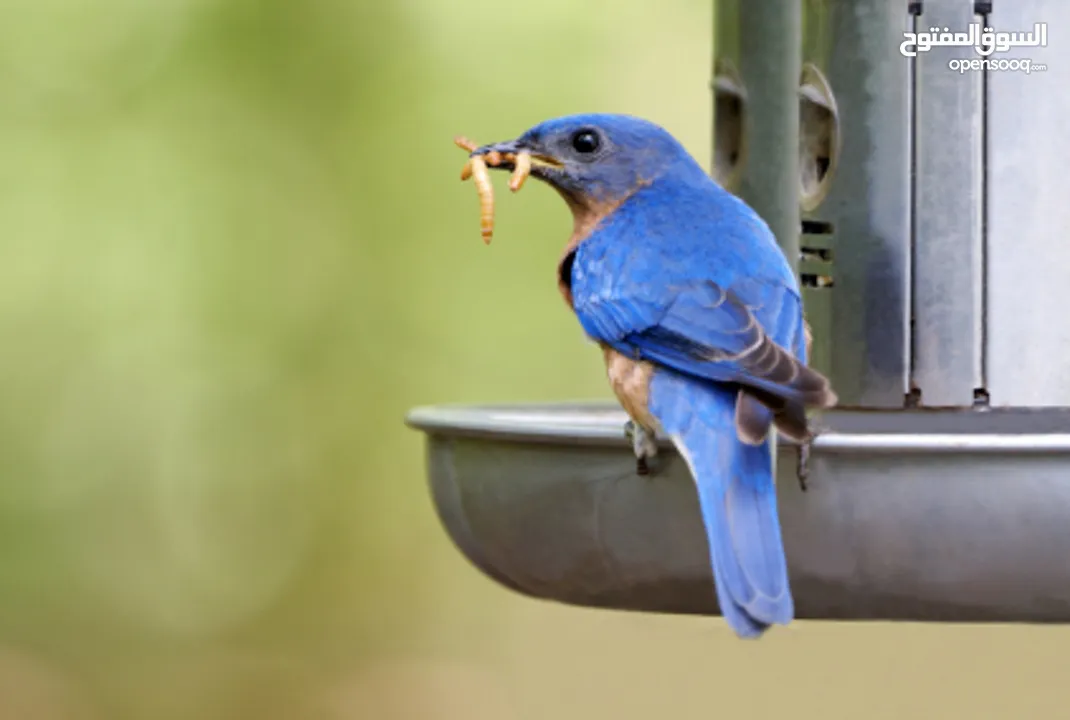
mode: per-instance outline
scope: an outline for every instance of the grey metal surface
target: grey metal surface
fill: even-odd
[[[1065,520],[1070,513],[1070,410],[1037,411],[835,412],[821,419],[828,429],[814,445],[807,493],[795,482],[796,454],[791,446],[782,447],[777,465],[781,515],[798,618],[895,619],[926,621],[1070,622],[1070,539]],[[653,476],[639,478],[622,432],[623,414],[610,404],[418,409],[408,422],[428,434],[429,478],[438,511],[449,536],[475,565],[504,585],[525,594],[578,605],[674,613],[717,614],[704,533],[687,467],[666,444]]]
[[[971,406],[975,389],[983,388],[984,260],[983,218],[984,144],[983,74],[978,72],[961,75],[949,68],[949,61],[973,50],[945,46],[918,53],[915,62],[915,221],[913,299],[913,383],[920,389],[923,406]],[[916,18],[917,31],[927,31],[929,27],[949,28],[958,33],[985,19],[974,14],[974,0],[924,0],[922,14]]]
[[[987,290],[988,320],[986,348],[988,385],[992,405],[1070,406],[1070,239],[1070,203],[1063,183],[1070,160],[1070,133],[1066,132],[1070,113],[1070,44],[1063,35],[1070,24],[1070,3],[1033,0],[995,1],[989,24],[1004,32],[1032,32],[1035,23],[1047,22],[1050,38],[1048,47],[1020,48],[994,53],[989,59],[1007,60],[1025,58],[1048,66],[1044,72],[990,71],[988,83],[988,245]]]
[[[808,364],[829,377],[833,375],[833,361],[832,328],[835,291],[834,283],[836,275],[835,264],[832,260],[834,245],[831,234],[803,233],[800,237],[801,259],[799,265],[801,288],[806,320],[810,325],[813,341]],[[814,282],[823,278],[829,283],[822,286]]]
[[[972,0],[928,0],[917,2],[811,0],[768,8],[759,3],[725,0],[717,4],[716,64],[740,69],[739,89],[746,98],[746,119],[725,112],[726,126],[716,129],[715,153],[725,145],[729,122],[742,124],[744,142],[732,188],[767,218],[792,261],[799,261],[805,306],[814,334],[813,364],[832,378],[843,407],[893,409],[916,403],[932,409],[975,405],[1047,407],[1070,405],[1070,327],[1061,309],[1070,302],[1070,245],[1059,234],[1070,224],[1070,203],[1063,201],[1058,182],[1070,148],[1062,123],[1070,114],[1070,97],[1064,90],[1070,66],[1070,46],[1000,49],[987,58],[995,62],[1027,58],[1048,68],[1030,73],[993,69],[958,72],[949,61],[982,59],[971,47],[935,46],[908,59],[900,53],[905,31],[965,32],[974,21],[998,32],[1024,32],[1043,22],[1057,29],[1070,21],[1070,4],[1039,1],[976,3]],[[836,115],[836,153],[820,192],[813,193],[815,125],[822,123],[811,87],[788,88],[787,72],[814,68],[828,85]],[[798,254],[787,232],[795,219],[786,203],[791,180],[799,209]],[[788,56],[796,41],[800,55],[797,68]],[[975,7],[992,6],[989,16],[975,14]],[[798,143],[793,161],[785,139]],[[801,107],[791,108],[793,91]]]
[[[798,28],[801,10],[798,2],[779,3],[775,13],[761,4],[739,0],[723,0],[717,4],[717,22],[716,55],[728,61],[738,72],[746,98],[746,111],[743,118],[746,158],[741,170],[737,194],[753,207],[768,224],[792,263],[797,262],[799,217],[798,204],[798,113],[797,87],[801,64]]]
[[[743,169],[746,165],[749,149],[744,131],[747,109],[746,93],[735,67],[728,59],[719,59],[715,62],[712,83],[715,122],[713,142],[712,175],[729,192],[738,193]]]
[[[823,238],[803,235],[802,245],[828,244],[832,251],[834,287],[803,291],[808,313],[814,314],[815,366],[827,371],[844,407],[901,408],[908,388],[909,356],[909,313],[911,64],[897,52],[904,31],[911,26],[905,3],[871,0],[849,2],[808,1],[803,3],[802,60],[818,68],[827,81],[838,109],[839,155],[823,203],[802,215],[812,228],[832,231]]]

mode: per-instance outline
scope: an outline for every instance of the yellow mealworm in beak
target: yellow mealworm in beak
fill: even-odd
[[[493,233],[494,213],[494,203],[493,190],[487,166],[482,157],[477,155],[470,158],[472,176],[478,192],[481,214],[481,233],[484,243],[489,245]]]
[[[530,173],[531,167],[531,157],[529,153],[525,152],[521,152],[515,155],[515,168],[510,180],[509,187],[512,192],[516,192],[520,190]]]
[[[464,181],[468,180],[472,175],[472,164],[470,160],[463,166],[460,176],[460,180]]]
[[[454,144],[470,153],[475,151],[478,147],[476,143],[469,139],[463,136],[456,136],[454,139]]]

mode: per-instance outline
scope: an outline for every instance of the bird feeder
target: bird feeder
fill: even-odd
[[[986,57],[969,45],[942,43],[904,55],[905,33],[969,33],[971,24],[1023,38],[1039,24],[1070,28],[1070,4],[1053,0],[806,1],[776,5],[723,0],[716,4],[713,175],[763,216],[798,269],[807,315],[814,332],[812,363],[830,377],[841,405],[814,420],[820,431],[807,456],[782,439],[777,454],[778,496],[797,618],[996,622],[1070,622],[1070,239],[1070,206],[1061,179],[1070,151],[1064,120],[1070,117],[1070,41],[1053,32],[1051,46],[1005,43]],[[621,410],[614,404],[418,408],[407,422],[427,435],[429,485],[442,523],[461,552],[485,574],[519,593],[578,605],[668,613],[718,614],[706,539],[687,466],[664,441],[658,475],[637,477]]]

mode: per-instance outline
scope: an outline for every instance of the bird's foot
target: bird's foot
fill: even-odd
[[[808,489],[808,480],[810,473],[810,461],[812,450],[813,442],[819,435],[828,430],[828,428],[821,425],[810,424],[805,440],[798,441],[797,450],[797,477],[800,488],[805,493]]]
[[[644,476],[650,474],[650,469],[648,461],[656,456],[658,451],[656,440],[654,434],[632,420],[627,420],[624,429],[625,436],[632,442],[634,453],[636,457],[636,471],[638,475]]]
[[[797,472],[797,477],[801,491],[805,492],[808,490],[809,464],[812,438],[798,445]]]

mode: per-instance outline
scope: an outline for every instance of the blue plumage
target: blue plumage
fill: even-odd
[[[825,378],[807,367],[802,306],[795,275],[766,224],[743,202],[718,186],[666,131],[641,119],[614,115],[578,115],[547,121],[513,141],[475,151],[529,152],[537,162],[533,173],[556,188],[572,208],[576,228],[563,261],[562,287],[586,333],[605,348],[610,382],[640,431],[663,433],[672,439],[694,477],[708,539],[719,604],[728,624],[742,637],[757,637],[771,624],[788,624],[794,613],[777,511],[770,434],[772,423],[793,437],[809,438],[805,408],[833,406],[836,397]]]
[[[650,408],[687,462],[696,484],[702,518],[706,528],[717,594],[722,615],[739,636],[758,637],[769,624],[790,622],[794,612],[778,518],[769,442],[756,446],[741,444],[735,436],[734,421],[735,392],[709,383],[698,383],[679,373],[663,369],[653,375]]]

